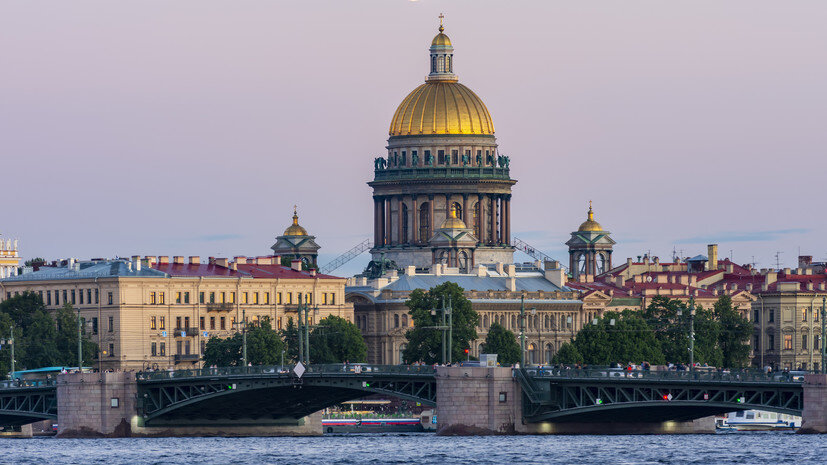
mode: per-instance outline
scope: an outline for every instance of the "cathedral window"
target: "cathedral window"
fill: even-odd
[[[403,202],[402,207],[402,238],[404,243],[407,243],[409,239],[409,218],[408,207]]]
[[[473,221],[474,233],[476,237],[480,240],[482,240],[480,233],[480,221],[481,217],[480,212],[480,206],[481,206],[480,202],[476,202],[473,208]]]
[[[419,239],[420,242],[427,242],[430,238],[430,225],[429,202],[425,202],[420,206]]]
[[[460,219],[464,218],[463,217],[463,211],[462,204],[458,203],[459,202],[454,202],[452,206],[452,209],[456,211],[456,217]]]
[[[446,163],[445,154],[444,150],[438,150],[437,161],[438,164],[444,164]]]
[[[452,72],[452,58],[449,54],[446,58],[447,62],[447,68],[448,72]]]
[[[434,73],[437,71],[437,60],[436,56],[432,56],[432,63],[431,72]]]
[[[458,150],[452,150],[452,163],[453,165],[457,165],[459,163],[458,154]]]
[[[406,166],[407,164],[407,162],[406,151],[402,151],[401,158],[400,166]]]

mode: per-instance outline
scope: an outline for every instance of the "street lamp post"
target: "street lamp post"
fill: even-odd
[[[298,353],[298,361],[304,364],[304,348],[303,333],[304,331],[302,321],[302,304],[301,297],[299,297],[299,302],[297,310],[297,331]]]
[[[442,300],[442,308],[440,309],[433,308],[430,312],[432,316],[436,316],[437,311],[441,312],[441,324],[436,326],[428,326],[423,328],[441,330],[441,358],[442,364],[451,363],[452,339],[452,312],[451,299],[449,295],[448,304],[446,307],[444,296]]]
[[[13,379],[13,374],[15,371],[14,348],[14,326],[10,326],[10,335],[8,340],[0,340],[0,347],[7,343],[10,345],[11,358],[10,363],[10,379]]]
[[[77,324],[77,332],[78,344],[77,348],[78,364],[78,372],[82,374],[82,322],[80,314],[80,309],[78,309]]]
[[[247,341],[246,332],[247,328],[246,313],[246,309],[242,309],[242,322],[235,322],[236,329],[241,328],[242,336],[242,358],[243,366],[247,367],[248,362],[247,351]]]
[[[525,296],[524,293],[521,297],[520,318],[520,328],[521,350],[521,368],[525,368],[525,357],[526,353],[525,336],[525,309],[524,304]]]
[[[539,366],[542,364],[543,355],[542,350],[541,334],[540,329],[539,319],[537,316],[537,309],[534,307],[531,308],[531,313],[533,320],[532,320],[538,333],[537,361],[535,360]]]
[[[694,323],[695,311],[694,298],[690,296],[689,305],[689,311],[690,323],[689,334],[690,338],[689,343],[690,369],[689,367],[690,372],[694,371],[694,342],[695,338]],[[677,313],[678,317],[682,315],[682,310],[679,309]]]

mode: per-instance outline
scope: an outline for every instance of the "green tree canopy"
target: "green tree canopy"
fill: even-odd
[[[0,339],[9,339],[12,325],[15,329],[15,357],[17,370],[39,368],[49,366],[73,366],[77,364],[77,316],[71,305],[67,304],[52,315],[45,307],[39,295],[32,292],[25,292],[0,303]],[[82,348],[83,364],[90,364],[97,354],[97,346],[82,335],[83,344]],[[2,354],[0,364],[4,376],[10,369],[10,345],[8,341],[0,350]]]
[[[743,367],[748,365],[750,349],[749,340],[754,331],[754,324],[732,307],[732,301],[729,295],[722,295],[713,306],[714,315],[720,326],[718,337],[718,342],[721,352],[723,366],[730,367]]]
[[[299,360],[299,344],[298,327],[292,317],[288,317],[287,323],[282,330],[279,331],[280,335],[286,346],[285,360],[289,360],[292,364]]]
[[[664,357],[659,344],[652,329],[637,311],[626,310],[621,313],[613,312],[606,312],[603,317],[597,320],[597,324],[588,324],[577,333],[572,343],[573,348],[566,348],[566,352],[561,355],[562,350],[556,354],[554,359],[555,363],[582,363],[592,365],[608,365],[614,363],[642,362],[646,361],[652,364],[659,364],[664,362]],[[563,358],[563,355],[576,359]]]
[[[272,329],[269,317],[265,317],[258,321],[250,322],[247,331],[247,353],[248,363],[255,365],[276,365],[280,363],[282,350],[286,347],[278,331]],[[241,332],[236,332],[233,336],[226,338],[211,337],[207,342],[203,358],[205,366],[240,366],[243,362],[243,336]]]
[[[583,363],[583,358],[573,342],[564,342],[561,346],[553,358],[552,362],[556,364],[567,364],[571,365]]]
[[[503,366],[513,365],[521,361],[521,348],[514,333],[498,323],[494,322],[490,327],[483,346],[483,349],[485,353],[498,355],[497,360]]]
[[[310,363],[318,363],[366,362],[367,358],[367,347],[360,331],[354,324],[343,318],[331,315],[319,321],[318,325],[313,329],[310,335]]]
[[[464,296],[463,289],[454,282],[446,282],[427,291],[420,289],[414,290],[410,295],[406,303],[415,327],[407,331],[406,336],[408,344],[403,353],[403,360],[407,363],[421,361],[430,364],[441,362],[442,344],[442,334],[440,330],[432,328],[442,324],[442,312],[438,310],[432,315],[431,310],[443,308],[443,298],[446,306],[450,303],[453,315],[452,360],[461,360],[465,358],[465,349],[470,349],[470,342],[477,339],[476,327],[479,321],[479,316],[473,309],[469,300]]]

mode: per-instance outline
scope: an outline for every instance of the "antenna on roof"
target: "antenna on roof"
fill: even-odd
[[[776,268],[777,270],[781,268],[780,265],[780,256],[782,253],[781,251],[777,251],[775,255],[776,263]]]

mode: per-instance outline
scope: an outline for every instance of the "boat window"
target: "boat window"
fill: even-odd
[[[736,417],[741,418],[744,416],[744,412],[743,411],[739,411],[736,413]]]
[[[748,412],[746,416],[746,419],[754,419],[755,417],[755,416],[754,412]]]

